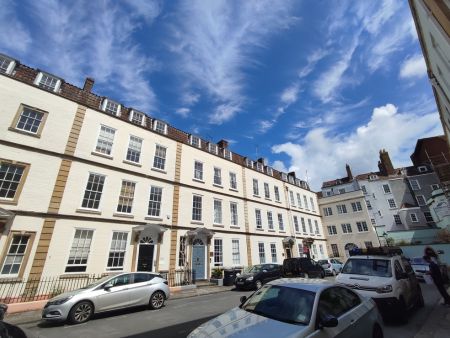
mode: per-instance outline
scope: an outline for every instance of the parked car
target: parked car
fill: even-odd
[[[62,294],[49,300],[45,306],[42,313],[42,319],[46,321],[62,321],[67,320],[72,323],[78,324],[88,321],[94,313],[104,312],[121,308],[143,305],[147,305],[153,309],[160,309],[164,304],[165,300],[169,298],[170,294],[168,283],[162,276],[154,273],[140,272],[134,273],[123,273],[112,276],[108,276],[92,284],[80,289]]]
[[[396,318],[405,324],[408,320],[408,311],[414,307],[424,307],[424,301],[419,283],[410,264],[407,259],[394,249],[372,248],[351,256],[345,264],[341,272],[336,278],[336,282],[349,287],[355,290],[365,296],[373,298],[384,318]]]
[[[246,271],[236,277],[234,285],[238,289],[259,289],[264,284],[270,281],[280,278],[282,274],[281,270],[282,266],[277,264],[261,264],[259,265],[255,265],[251,267]]]
[[[247,299],[245,296],[241,297],[241,305],[203,324],[194,330],[188,337],[192,338],[215,337],[256,337],[260,338],[285,337],[295,338],[310,337],[346,337],[351,338],[364,337],[383,338],[382,321],[375,304],[371,299],[362,296],[344,286],[339,286],[327,281],[296,278],[290,279],[279,279],[265,285]]]
[[[424,257],[415,257],[409,260],[418,280],[423,282],[424,280],[424,275],[429,273],[429,264],[422,258]],[[444,282],[447,283],[449,280],[447,266],[448,265],[440,263],[439,265]]]
[[[313,260],[305,257],[298,257],[296,258],[290,258],[284,259],[283,264],[283,270],[282,268],[283,277],[293,277],[316,278],[325,278],[325,272],[323,268],[320,264]]]
[[[322,267],[324,270],[326,275],[332,275],[334,276],[338,274],[341,270],[344,264],[338,260],[334,258],[327,258],[325,259],[319,260],[318,262]]]

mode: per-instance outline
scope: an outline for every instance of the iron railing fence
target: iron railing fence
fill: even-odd
[[[8,304],[15,303],[29,302],[49,299],[65,292],[71,291],[85,287],[108,275],[109,274],[89,274],[91,275],[57,276],[46,276],[39,278],[32,278],[24,279],[12,278],[0,279],[0,303],[4,303]],[[167,279],[168,283],[170,287],[194,284],[195,280],[191,270],[175,271],[170,271],[160,272],[163,278]]]

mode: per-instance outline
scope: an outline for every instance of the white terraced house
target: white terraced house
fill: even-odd
[[[303,254],[302,239],[314,238],[312,252],[316,258],[327,257],[327,250],[316,194],[292,173],[282,173],[266,165],[262,159],[255,161],[230,151],[226,140],[215,143],[185,132],[134,108],[126,107],[118,101],[92,93],[94,80],[87,78],[82,90],[49,73],[27,67],[10,57],[2,55],[0,75],[0,241],[0,278],[24,279],[29,277],[79,275],[117,271],[174,271],[178,269],[193,269],[197,279],[208,279],[214,267],[244,266],[267,262],[282,263],[283,259]]]

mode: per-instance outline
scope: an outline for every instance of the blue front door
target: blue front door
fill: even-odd
[[[203,245],[194,245],[193,248],[192,260],[192,264],[193,270],[195,274],[195,279],[205,279],[205,246]]]

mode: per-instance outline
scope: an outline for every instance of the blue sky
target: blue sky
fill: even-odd
[[[380,148],[388,149],[395,166],[409,165],[409,158],[417,138],[443,134],[408,3],[400,0],[326,1],[204,1],[186,0],[174,1],[110,1],[94,0],[64,1],[49,0],[31,1],[0,0],[0,51],[13,57],[25,64],[43,69],[81,87],[88,75],[96,79],[94,91],[168,122],[178,128],[216,142],[223,138],[229,140],[232,151],[254,158],[265,157],[273,167],[287,171],[295,170],[301,179],[307,178],[314,189],[319,189],[322,181],[345,175],[345,163],[349,163],[355,173],[375,170]]]

